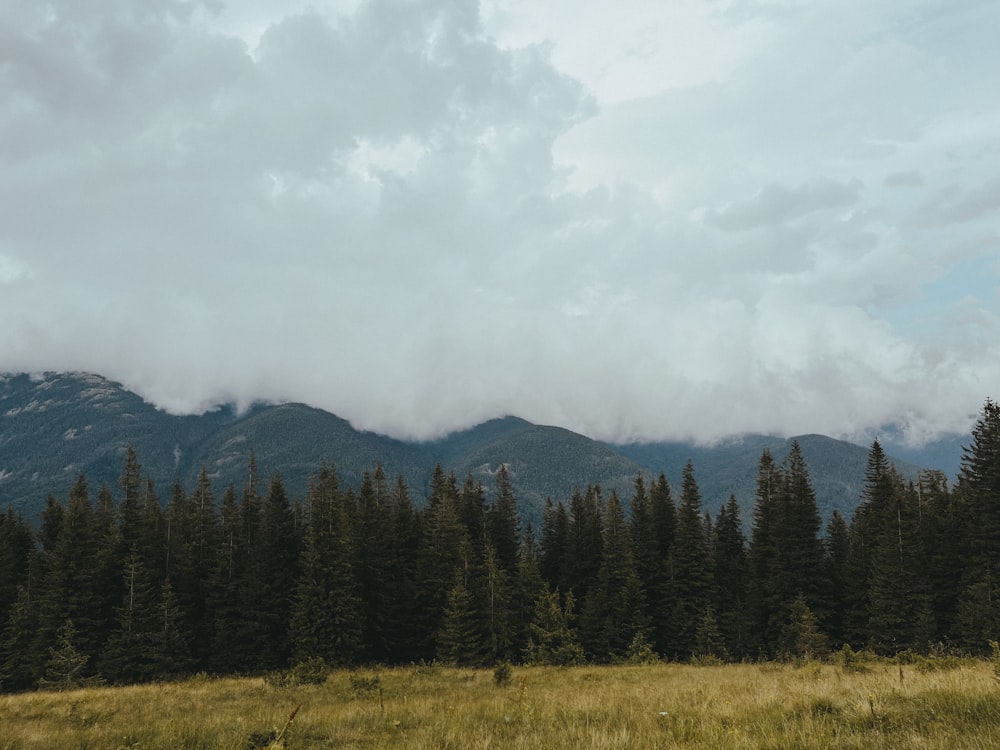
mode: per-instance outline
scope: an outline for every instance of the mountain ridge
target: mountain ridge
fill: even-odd
[[[692,460],[706,510],[714,513],[733,493],[747,521],[752,511],[754,482],[761,451],[767,448],[780,463],[794,439],[799,441],[811,475],[821,514],[826,518],[835,509],[848,517],[859,500],[868,448],[816,434],[787,438],[749,434],[708,446],[682,442],[614,444],[601,442],[557,426],[537,425],[516,416],[499,417],[432,441],[410,442],[358,429],[335,414],[300,403],[258,404],[241,413],[228,404],[199,415],[178,416],[166,413],[115,382],[96,374],[51,372],[38,375],[16,374],[0,375],[0,507],[11,506],[32,521],[49,496],[64,497],[80,472],[86,476],[92,492],[105,482],[114,488],[130,444],[164,500],[175,481],[190,489],[200,471],[205,468],[218,496],[229,485],[243,486],[251,449],[263,475],[279,472],[291,496],[302,497],[324,461],[334,466],[343,485],[357,487],[364,473],[381,463],[391,478],[401,474],[415,500],[421,501],[435,465],[455,473],[459,483],[468,475],[492,492],[492,478],[501,464],[507,467],[524,518],[538,524],[546,499],[568,501],[573,492],[594,483],[628,501],[637,475],[652,478],[663,472],[674,488],[679,488],[682,466]],[[915,479],[919,465],[894,459],[904,477]]]

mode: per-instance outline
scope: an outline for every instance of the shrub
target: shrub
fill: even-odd
[[[290,669],[290,675],[292,683],[297,685],[316,684],[321,684],[325,683],[330,672],[330,667],[322,657],[311,657],[298,662]]]
[[[495,667],[493,673],[494,682],[496,686],[501,687],[511,684],[512,679],[512,665],[508,662],[502,662]]]
[[[381,685],[379,675],[366,676],[358,674],[350,674],[349,679],[351,688],[355,697],[360,698],[369,697],[381,691]]]

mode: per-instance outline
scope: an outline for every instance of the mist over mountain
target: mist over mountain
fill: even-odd
[[[0,377],[0,508],[9,505],[33,522],[49,495],[62,499],[80,474],[86,475],[92,493],[105,483],[115,489],[128,444],[133,445],[146,475],[152,478],[163,501],[175,480],[189,489],[204,467],[218,497],[230,483],[238,488],[245,484],[251,450],[263,477],[278,471],[292,497],[304,497],[310,479],[325,462],[334,466],[343,485],[356,487],[365,473],[381,463],[389,477],[403,476],[414,500],[421,503],[435,464],[455,474],[460,484],[469,475],[492,493],[495,471],[506,464],[524,518],[538,523],[546,498],[567,501],[575,490],[598,483],[606,495],[614,490],[627,504],[637,474],[651,479],[663,471],[676,491],[684,464],[692,460],[706,510],[713,513],[733,494],[737,498],[746,521],[752,512],[758,462],[764,448],[780,463],[794,439],[745,434],[708,446],[679,442],[609,445],[556,426],[537,425],[508,415],[433,441],[408,442],[353,428],[345,419],[303,404],[257,404],[242,413],[226,405],[193,417],[167,414],[115,382],[90,373],[47,373],[40,375],[14,374]],[[825,518],[836,508],[848,518],[858,503],[869,448],[816,434],[796,437],[810,471],[820,511]],[[920,468],[943,468],[951,474],[961,455],[961,442],[952,438],[900,455],[890,443],[886,449],[905,478],[915,478]]]

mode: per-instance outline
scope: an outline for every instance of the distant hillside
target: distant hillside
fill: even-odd
[[[766,448],[778,464],[786,459],[793,441],[797,440],[809,470],[821,515],[828,519],[833,510],[837,510],[849,520],[859,501],[868,456],[869,448],[819,435],[805,435],[787,439],[756,435],[749,435],[717,443],[709,447],[667,442],[616,446],[621,453],[657,472],[663,471],[675,487],[679,485],[682,470],[689,458],[692,462],[706,508],[716,509],[726,502],[730,496],[735,494],[747,525],[752,514],[759,460]],[[893,458],[894,467],[907,479],[915,479],[922,467]]]
[[[787,453],[791,440],[751,435],[706,447],[678,442],[612,446],[557,427],[541,426],[513,417],[496,419],[432,442],[411,443],[356,429],[338,416],[302,404],[258,405],[243,415],[226,406],[197,416],[176,416],[160,411],[120,385],[93,374],[48,373],[41,376],[16,375],[0,376],[0,507],[11,505],[33,521],[49,495],[63,499],[80,472],[86,475],[93,492],[105,482],[115,488],[127,446],[133,444],[146,475],[152,477],[164,501],[174,480],[189,488],[204,466],[218,496],[231,484],[240,487],[246,482],[248,457],[252,449],[262,478],[279,471],[291,496],[302,497],[323,462],[334,464],[343,485],[357,486],[363,474],[381,462],[391,478],[402,474],[416,502],[423,498],[434,466],[439,463],[461,481],[470,474],[492,492],[492,477],[501,464],[506,464],[524,517],[537,523],[546,498],[567,500],[575,490],[599,482],[607,495],[614,488],[627,503],[637,473],[652,479],[662,471],[678,489],[682,467],[691,459],[707,511],[714,512],[734,493],[749,520],[759,457],[765,447],[781,462]],[[816,435],[798,437],[811,474],[821,512],[826,516],[835,508],[849,517],[858,501],[868,448]],[[916,477],[917,465],[896,462],[904,476]]]

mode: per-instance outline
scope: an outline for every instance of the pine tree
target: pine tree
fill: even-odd
[[[749,613],[747,600],[748,568],[745,538],[742,529],[739,509],[735,496],[731,495],[729,501],[719,512],[715,526],[713,550],[713,563],[716,597],[714,609],[727,654],[733,657],[747,656],[751,655]]]
[[[533,527],[528,523],[523,536],[518,561],[518,566],[511,598],[511,660],[518,660],[524,655],[530,636],[530,626],[535,612],[535,604],[548,589],[541,573],[540,554],[535,542]]]
[[[927,563],[919,530],[918,496],[914,488],[905,488],[899,474],[890,468],[883,480],[887,485],[874,541],[868,592],[869,636],[871,646],[881,653],[892,654],[904,649],[919,649],[926,646],[933,634],[930,594],[926,586]]]
[[[681,501],[678,509],[676,533],[667,561],[666,595],[662,603],[664,607],[662,618],[666,626],[664,637],[667,653],[676,658],[688,658],[694,652],[698,627],[701,619],[713,600],[713,574],[701,508],[701,499],[692,464],[689,460],[682,473]]]
[[[932,642],[943,642],[954,632],[957,612],[957,602],[962,576],[962,561],[965,555],[965,549],[959,534],[959,520],[945,474],[938,470],[925,470],[920,473],[917,486],[920,523],[919,527],[927,564],[926,587],[929,593],[933,624]]]
[[[560,595],[558,590],[543,592],[536,604],[535,615],[530,627],[531,633],[526,653],[526,661],[531,664],[544,665],[569,666],[582,663],[584,659],[584,652],[579,643],[573,623],[574,617],[574,599],[571,592],[566,594],[564,606],[560,604]]]
[[[547,498],[543,516],[542,534],[540,550],[540,567],[543,578],[551,588],[560,585],[562,572],[565,567],[564,561],[567,550],[569,535],[569,517],[562,502],[554,503],[551,498]]]
[[[37,634],[39,620],[38,601],[31,598],[30,589],[22,584],[18,589],[17,598],[0,634],[0,692],[11,692],[32,689],[43,674],[48,652],[44,658],[39,652]]]
[[[388,637],[386,633],[389,603],[391,567],[393,563],[392,546],[392,518],[389,511],[389,495],[384,470],[379,463],[374,473],[365,472],[362,478],[358,499],[358,518],[355,524],[357,537],[354,541],[356,556],[355,572],[359,585],[359,594],[364,605],[364,641],[372,658],[381,661],[387,658],[389,651]]]
[[[827,633],[834,647],[838,648],[845,642],[844,611],[847,607],[848,573],[848,560],[850,540],[848,527],[839,511],[834,510],[828,523],[824,544],[825,552],[824,565],[826,588],[823,599],[827,604],[827,609],[821,620],[822,629]]]
[[[30,558],[35,546],[35,539],[31,527],[19,514],[15,514],[12,508],[8,508],[5,514],[0,514],[0,626],[7,621],[18,596],[18,588],[27,577]]]
[[[870,639],[869,621],[870,615],[869,595],[875,552],[883,518],[890,503],[885,490],[890,486],[886,481],[890,466],[877,438],[873,443],[869,453],[860,503],[855,509],[849,529],[849,545],[846,566],[846,604],[843,617],[845,638],[848,643],[856,646],[867,646]]]
[[[35,651],[42,654],[56,641],[59,631],[68,620],[73,622],[75,646],[83,657],[94,661],[110,634],[111,624],[106,618],[105,606],[107,594],[101,554],[105,540],[105,530],[99,527],[90,499],[86,479],[81,475],[69,493],[66,510],[60,514],[61,523],[51,551],[42,553],[37,590],[39,614]]]
[[[779,563],[777,546],[778,516],[783,479],[769,451],[765,449],[760,458],[756,487],[756,502],[753,514],[752,535],[748,553],[749,572],[748,601],[752,619],[751,643],[753,649],[764,655],[772,655],[776,649],[776,639],[773,627],[779,606],[773,582],[778,574]]]
[[[590,485],[584,494],[578,491],[574,492],[570,502],[569,520],[565,550],[562,556],[558,581],[565,591],[572,591],[577,600],[585,600],[590,587],[596,579],[601,562],[600,553],[602,542],[601,518],[603,510],[603,502],[599,486]]]
[[[302,558],[302,570],[299,576],[290,626],[290,634],[295,658],[300,661],[312,658],[321,658],[330,665],[351,665],[358,661],[363,651],[364,614],[359,587],[352,564],[354,557],[354,541],[335,471],[326,466],[309,489],[307,514],[308,522]]]
[[[123,570],[124,593],[117,609],[117,626],[100,656],[101,671],[113,682],[132,683],[147,680],[155,676],[148,659],[152,636],[157,628],[156,613],[159,597],[159,587],[133,544]]]
[[[88,674],[87,665],[89,657],[78,650],[76,644],[77,632],[71,620],[66,620],[57,632],[55,645],[49,649],[50,657],[46,665],[44,677],[39,680],[38,688],[52,690],[68,690],[101,684],[103,680],[97,675]]]
[[[695,631],[692,655],[699,659],[714,659],[724,661],[729,660],[730,655],[725,645],[725,638],[719,626],[714,608],[709,606],[704,611],[698,621]]]
[[[159,600],[155,609],[155,627],[149,634],[149,647],[148,662],[151,673],[159,679],[180,677],[189,672],[194,664],[191,646],[192,637],[186,628],[186,621],[169,579],[166,579],[161,587]]]
[[[403,477],[398,475],[390,499],[390,546],[385,552],[390,561],[387,576],[385,638],[388,661],[397,663],[414,661],[420,658],[423,634],[413,627],[413,612],[418,596],[418,574],[423,535],[420,516],[410,501],[408,488]]]
[[[488,661],[488,646],[483,637],[480,615],[465,582],[465,573],[461,570],[457,570],[453,587],[449,591],[437,639],[437,658],[443,662],[460,666],[482,666]]]
[[[788,620],[782,631],[782,635],[778,651],[787,658],[794,657],[807,659],[822,658],[828,652],[828,639],[819,627],[818,620],[808,606],[805,595],[800,595],[795,598],[789,611]]]
[[[964,449],[957,494],[963,507],[964,524],[959,533],[967,542],[966,563],[962,578],[958,606],[957,628],[962,642],[968,649],[983,650],[987,641],[1000,639],[1000,536],[1000,404],[987,400],[972,431],[972,443]]]
[[[516,500],[506,464],[501,464],[495,475],[495,487],[494,498],[487,511],[486,518],[488,543],[496,550],[498,563],[508,576],[516,575],[520,539],[519,518]]]
[[[453,587],[456,568],[467,566],[469,560],[470,546],[465,527],[462,523],[458,511],[458,498],[453,475],[447,480],[438,466],[432,479],[430,502],[425,512],[416,585],[416,606],[411,618],[411,626],[419,642],[418,658],[431,659],[437,653],[436,640],[449,593]]]
[[[650,623],[646,614],[646,600],[632,554],[630,533],[617,495],[613,490],[605,507],[600,569],[585,601],[581,622],[581,640],[585,651],[592,660],[600,662],[621,661],[636,636],[648,637]]]

